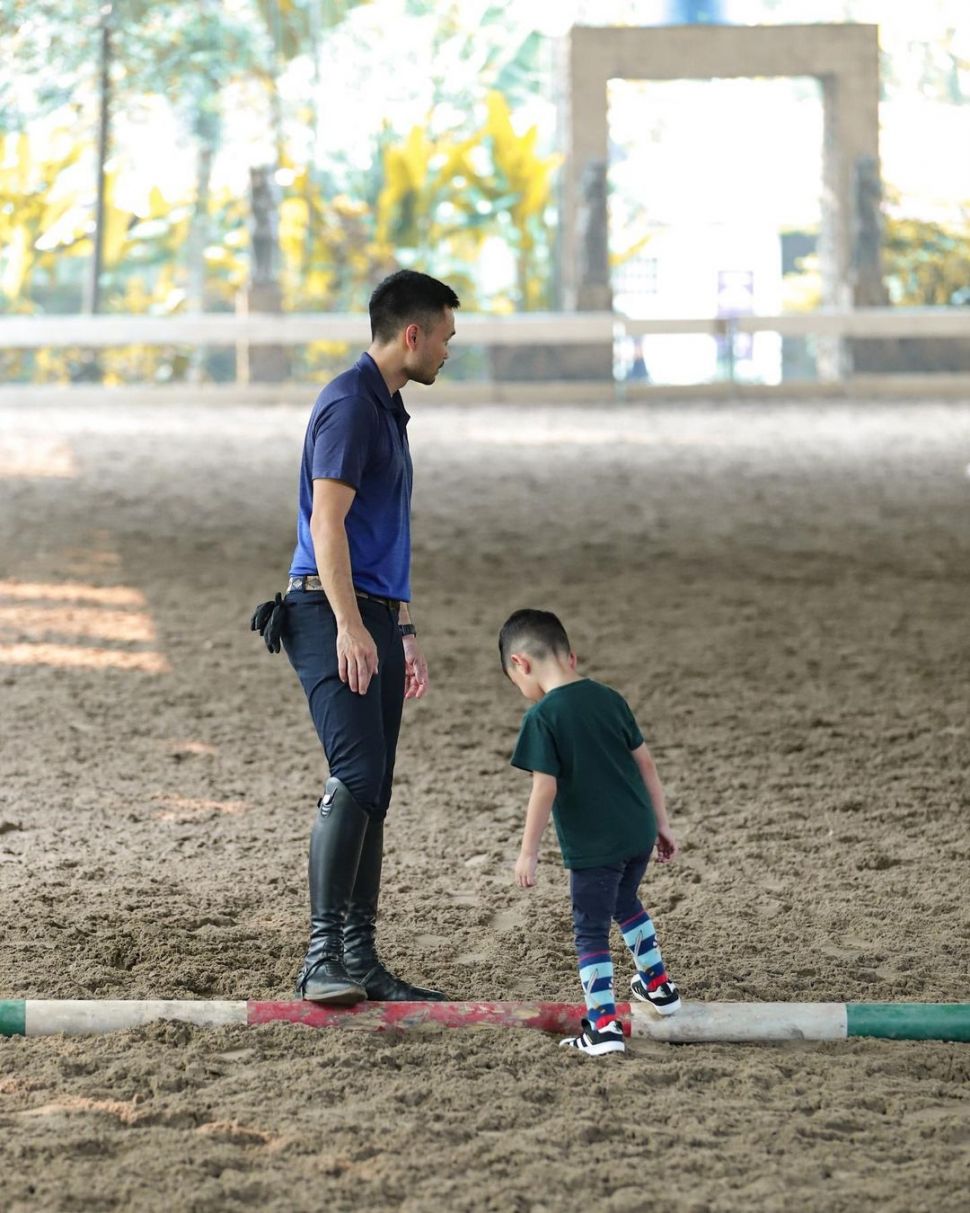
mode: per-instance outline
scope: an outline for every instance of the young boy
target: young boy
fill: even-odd
[[[588,1013],[580,1035],[560,1042],[591,1057],[625,1050],[622,1027],[616,1016],[609,939],[611,919],[617,921],[637,968],[630,987],[635,998],[650,1003],[661,1015],[670,1015],[681,1007],[677,987],[667,976],[651,919],[636,895],[654,845],[659,863],[670,862],[678,853],[656,767],[629,707],[619,692],[576,673],[576,659],[561,621],[551,612],[519,609],[504,623],[498,644],[504,672],[533,705],[525,714],[511,764],[533,773],[533,783],[515,878],[520,887],[534,886],[540,840],[552,812],[565,866],[570,872],[572,912],[580,975]]]

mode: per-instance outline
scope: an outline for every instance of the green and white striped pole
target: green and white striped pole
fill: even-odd
[[[563,1034],[576,1031],[586,1008],[568,1003],[470,1002],[361,1003],[347,1008],[305,1002],[166,1000],[0,1000],[0,1036],[80,1035],[127,1029],[158,1021],[177,1021],[202,1026],[250,1025],[286,1021],[313,1027],[381,1031],[432,1028],[528,1028]],[[686,1002],[674,1016],[662,1017],[645,1004],[617,1004],[626,1035],[676,1043],[705,1042],[762,1042],[792,1040],[835,1040],[853,1037],[970,1042],[970,1003],[766,1003]]]
[[[631,1035],[682,1043],[695,1041],[756,1042],[791,1040],[833,1040],[861,1037],[903,1040],[970,1041],[970,1004],[866,1003],[706,1003],[685,1001],[677,1014],[665,1018],[658,1016],[650,1007],[634,1004],[630,1007]]]

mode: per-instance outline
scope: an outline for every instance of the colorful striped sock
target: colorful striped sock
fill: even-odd
[[[649,914],[643,908],[639,913],[619,925],[622,935],[634,959],[639,976],[648,990],[655,989],[668,979],[657,941],[655,929]]]
[[[614,997],[612,960],[609,951],[582,955],[579,959],[579,972],[588,1014],[588,1018],[593,1028],[598,1030],[611,1020],[616,1019],[616,1009]]]

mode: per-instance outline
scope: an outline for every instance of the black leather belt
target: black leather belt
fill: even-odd
[[[322,591],[324,588],[320,577],[316,575],[289,576],[287,587],[287,592],[296,590],[307,591]],[[355,587],[354,592],[357,598],[378,602],[393,611],[399,611],[401,604],[400,600],[393,599],[360,590]]]

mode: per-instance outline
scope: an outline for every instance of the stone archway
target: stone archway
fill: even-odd
[[[608,147],[608,81],[615,78],[656,80],[796,76],[813,76],[821,81],[824,108],[823,217],[820,247],[824,305],[837,307],[882,305],[886,300],[880,266],[879,79],[878,26],[857,24],[764,26],[574,27],[565,40],[563,119],[564,168],[560,223],[561,303],[565,310],[612,310],[606,223]]]

